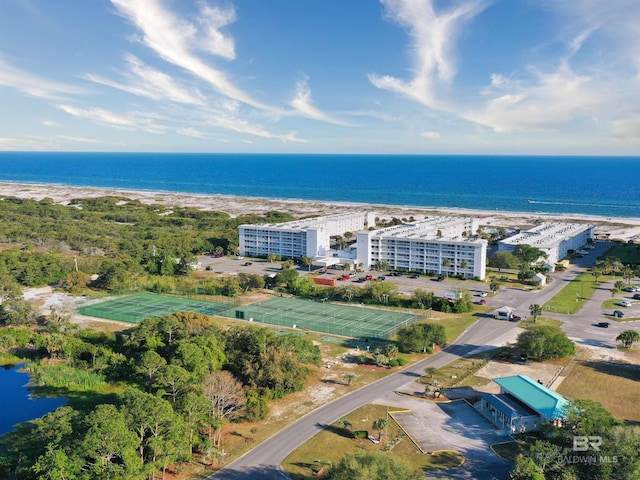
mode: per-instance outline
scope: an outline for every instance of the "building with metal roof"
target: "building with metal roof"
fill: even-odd
[[[590,224],[564,223],[549,223],[545,222],[528,230],[524,230],[515,235],[498,242],[498,250],[503,251],[512,252],[516,246],[524,244],[538,249],[547,254],[547,262],[553,264],[566,257],[570,249],[576,251],[594,239],[594,234],[595,226]]]
[[[357,263],[373,269],[377,264],[384,263],[392,270],[421,272],[421,273],[484,279],[485,275],[487,241],[476,237],[479,222],[477,218],[447,216],[438,216],[419,221],[410,222],[377,230],[359,232],[357,238]]]
[[[261,257],[274,254],[293,259],[307,256],[314,258],[327,255],[330,249],[330,237],[356,231],[375,226],[375,212],[355,212],[328,216],[316,217],[274,224],[244,224],[239,226],[239,253],[244,256]]]
[[[534,431],[539,429],[541,424],[564,419],[567,415],[570,403],[567,399],[525,375],[510,376],[492,379],[500,386],[500,395],[485,394],[474,406],[488,418],[501,428],[513,433],[522,433],[526,431]]]

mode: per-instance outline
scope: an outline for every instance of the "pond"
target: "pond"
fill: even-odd
[[[16,424],[24,422],[38,418],[66,403],[66,399],[62,397],[52,398],[32,398],[31,392],[27,386],[30,380],[30,376],[26,373],[19,371],[23,365],[17,366],[4,366],[0,367],[0,436],[5,434],[13,430]]]

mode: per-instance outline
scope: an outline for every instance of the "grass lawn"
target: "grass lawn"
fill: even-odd
[[[447,343],[450,343],[454,340],[467,328],[480,318],[473,313],[463,314],[450,314],[439,312],[433,312],[432,318],[425,323],[442,324],[445,328]]]
[[[590,359],[586,356],[578,360],[557,390],[561,394],[565,396],[570,400],[583,399],[589,399],[601,402],[617,419],[640,423],[640,365]]]
[[[564,323],[560,321],[555,319],[543,317],[539,317],[536,319],[536,323],[533,323],[532,317],[528,317],[528,318],[520,323],[520,328],[530,328],[530,327],[543,325],[548,326],[555,326],[559,327]]]
[[[549,301],[543,305],[543,308],[557,313],[568,314],[575,314],[582,306],[584,300],[589,299],[600,285],[601,282],[595,282],[595,277],[589,272],[585,272],[580,274],[559,292]],[[605,276],[601,276],[599,280],[605,280]]]
[[[388,409],[392,411],[393,407],[369,404],[352,412],[342,419],[350,421],[352,425],[348,431],[337,422],[331,425],[294,451],[284,461],[282,466],[287,473],[296,480],[310,480],[316,477],[312,474],[321,467],[317,460],[328,460],[334,464],[338,463],[344,455],[365,451],[387,451],[405,463],[415,468],[426,470],[456,467],[462,463],[463,458],[458,452],[440,452],[433,455],[423,454],[392,418],[387,416]],[[387,431],[383,431],[381,443],[375,444],[367,439],[352,439],[352,431],[361,430],[367,430],[369,435],[378,438],[378,432],[373,430],[372,425],[377,418],[388,418],[389,424]]]

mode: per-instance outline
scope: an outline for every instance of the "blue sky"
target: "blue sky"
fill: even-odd
[[[235,152],[259,153],[556,154],[640,154],[640,1],[632,0],[55,0],[0,0],[0,150]]]

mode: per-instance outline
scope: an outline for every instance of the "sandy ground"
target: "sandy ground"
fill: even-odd
[[[120,196],[140,201],[147,204],[158,204],[166,206],[191,207],[206,210],[224,211],[233,217],[242,214],[260,214],[276,210],[290,213],[297,217],[324,215],[348,212],[356,210],[374,210],[380,218],[407,218],[411,216],[418,219],[437,214],[451,214],[478,217],[482,225],[489,225],[497,227],[526,227],[541,221],[575,221],[595,224],[597,234],[609,234],[611,240],[640,240],[640,218],[624,218],[581,215],[559,215],[477,210],[450,208],[407,207],[386,205],[289,200],[253,198],[223,195],[206,195],[80,187],[58,186],[37,184],[0,183],[0,196],[9,196],[39,200],[50,198],[57,203],[68,204],[72,199],[108,196]]]

